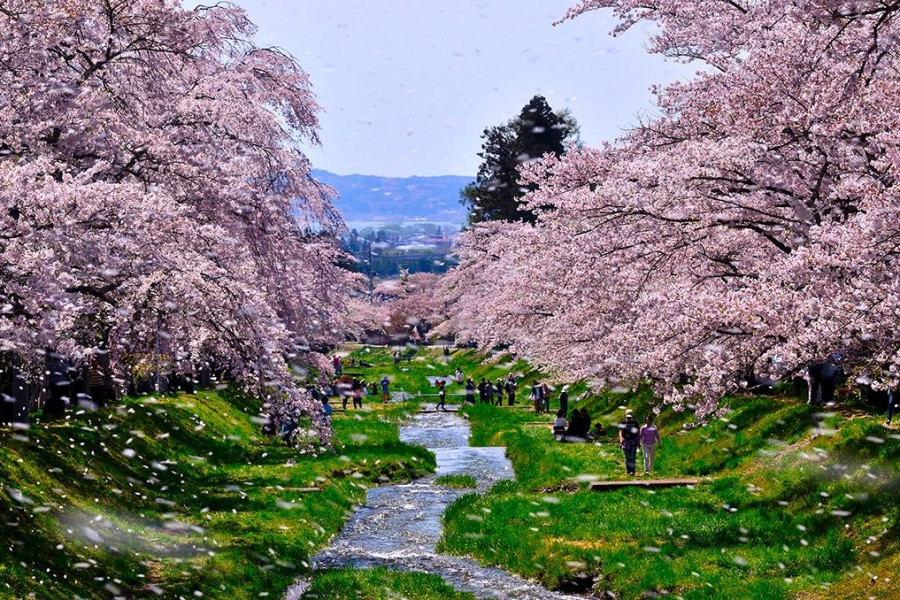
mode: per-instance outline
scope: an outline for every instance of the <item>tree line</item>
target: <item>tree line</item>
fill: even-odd
[[[592,11],[612,9],[618,34],[641,23],[651,23],[650,51],[705,67],[694,78],[655,89],[659,115],[645,120],[614,143],[595,148],[573,146],[516,167],[517,210],[501,214],[473,208],[473,224],[459,242],[460,265],[444,282],[453,306],[449,329],[487,345],[508,344],[554,371],[610,385],[636,380],[649,381],[674,405],[696,403],[700,414],[711,412],[722,394],[743,390],[761,378],[772,380],[798,373],[808,365],[835,364],[876,389],[896,387],[900,355],[899,201],[897,184],[900,81],[898,43],[900,6],[871,0],[850,3],[767,1],[662,0],[651,5],[633,0],[588,0],[573,8],[565,18],[589,19]],[[493,151],[485,151],[485,173],[494,169]]]

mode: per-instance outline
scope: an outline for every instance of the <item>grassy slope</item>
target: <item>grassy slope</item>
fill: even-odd
[[[53,599],[126,597],[133,598],[226,597],[238,599],[280,596],[304,568],[308,556],[326,543],[363,499],[365,487],[382,481],[415,478],[433,469],[433,455],[398,442],[396,423],[411,406],[376,407],[375,411],[335,416],[336,452],[313,458],[262,437],[253,418],[260,408],[251,398],[210,392],[174,398],[129,400],[114,410],[76,416],[68,422],[34,426],[25,432],[0,432],[0,535],[5,551],[0,559],[0,597]],[[320,493],[299,490],[318,485]]]
[[[622,456],[611,437],[599,445],[552,443],[547,425],[533,425],[534,415],[479,405],[470,410],[474,444],[506,445],[519,481],[497,485],[486,497],[464,496],[448,509],[442,550],[471,555],[488,564],[500,564],[554,588],[580,571],[598,576],[601,587],[626,598],[665,592],[689,598],[896,597],[890,578],[898,563],[897,463],[900,456],[900,438],[880,425],[880,417],[830,415],[825,421],[825,435],[811,441],[811,409],[787,398],[730,398],[731,411],[724,418],[688,432],[681,429],[688,415],[664,412],[658,420],[665,440],[656,464],[659,475],[711,475],[711,481],[694,489],[632,490],[599,493],[585,491],[585,479],[620,478],[624,472]],[[641,415],[648,411],[650,396],[644,392],[593,397],[581,404],[611,430],[627,405]]]
[[[416,600],[475,600],[475,595],[458,592],[446,584],[440,577],[419,573],[396,572],[382,568],[360,570],[330,570],[317,575],[310,588],[304,596],[304,600],[395,600],[399,599]]]
[[[436,395],[437,389],[428,381],[427,376],[448,378],[448,404],[462,403],[464,399],[464,386],[456,385],[453,376],[458,366],[466,377],[472,377],[477,384],[483,376],[492,382],[501,377],[505,378],[511,372],[516,373],[519,381],[517,400],[519,406],[529,405],[529,387],[535,378],[542,375],[523,359],[511,360],[507,355],[501,354],[487,360],[483,354],[473,350],[454,350],[448,358],[444,356],[439,348],[428,347],[416,350],[406,349],[405,353],[410,355],[411,360],[405,360],[395,366],[392,356],[395,349],[365,346],[349,346],[351,356],[374,365],[367,368],[345,366],[345,373],[360,375],[368,381],[378,381],[385,373],[389,376],[392,391],[403,391],[411,394]],[[570,389],[570,398],[585,390],[582,384]],[[421,400],[436,402],[436,397],[423,396]]]
[[[683,427],[690,415],[664,411],[657,420],[665,439],[655,465],[660,476],[687,475],[709,477],[710,481],[693,489],[633,490],[599,493],[586,491],[586,479],[620,479],[625,468],[612,434],[600,444],[560,444],[550,441],[548,416],[537,418],[526,407],[530,381],[542,375],[524,363],[499,356],[487,361],[475,351],[455,351],[449,358],[432,349],[417,351],[412,361],[393,366],[389,349],[356,348],[352,354],[375,365],[354,370],[370,380],[389,374],[395,389],[433,394],[426,375],[450,376],[458,365],[467,376],[495,378],[513,371],[521,374],[517,409],[476,406],[466,411],[473,424],[473,445],[505,445],[516,470],[517,482],[499,484],[487,497],[464,496],[448,510],[442,550],[473,556],[486,563],[500,565],[555,588],[578,573],[597,575],[600,586],[625,598],[667,593],[688,598],[892,598],[900,559],[897,469],[900,447],[897,430],[884,430],[879,415],[835,415],[824,418],[824,435],[812,440],[812,410],[795,399],[758,397],[725,399],[731,410],[723,418],[687,432]],[[644,391],[590,397],[579,404],[613,433],[626,405],[642,417],[650,408],[652,397]],[[575,399],[584,389],[577,384],[569,393]]]

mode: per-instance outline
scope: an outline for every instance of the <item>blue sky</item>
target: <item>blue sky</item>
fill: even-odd
[[[258,43],[279,46],[293,54],[308,73],[325,112],[321,116],[322,147],[307,151],[315,166],[340,174],[358,173],[391,176],[455,174],[475,175],[483,128],[510,120],[536,92],[545,95],[553,109],[569,108],[581,126],[581,139],[591,145],[614,139],[637,121],[638,115],[653,111],[650,85],[688,77],[699,67],[682,65],[646,54],[646,31],[640,28],[617,38],[609,34],[614,22],[609,12],[595,12],[556,27],[552,25],[576,0],[457,0],[453,3],[418,0],[235,0],[259,27]]]

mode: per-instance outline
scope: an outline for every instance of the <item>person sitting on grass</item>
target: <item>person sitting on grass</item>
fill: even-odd
[[[553,435],[565,435],[567,430],[567,425],[566,414],[561,408],[556,414],[556,418],[553,425]]]
[[[598,421],[594,425],[592,433],[594,438],[597,439],[606,437],[607,433],[602,423]]]
[[[584,437],[584,433],[585,431],[583,423],[583,417],[581,411],[575,408],[572,412],[567,429],[565,433],[567,436],[576,437]]]

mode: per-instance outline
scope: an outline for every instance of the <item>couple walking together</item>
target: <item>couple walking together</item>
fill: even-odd
[[[648,475],[652,472],[656,449],[661,446],[661,439],[658,428],[653,424],[653,415],[647,415],[644,426],[639,426],[634,417],[633,411],[629,409],[625,414],[625,421],[619,424],[619,442],[625,456],[626,470],[628,475],[634,476],[636,471],[636,455],[638,447],[641,447],[644,460],[644,474]]]

